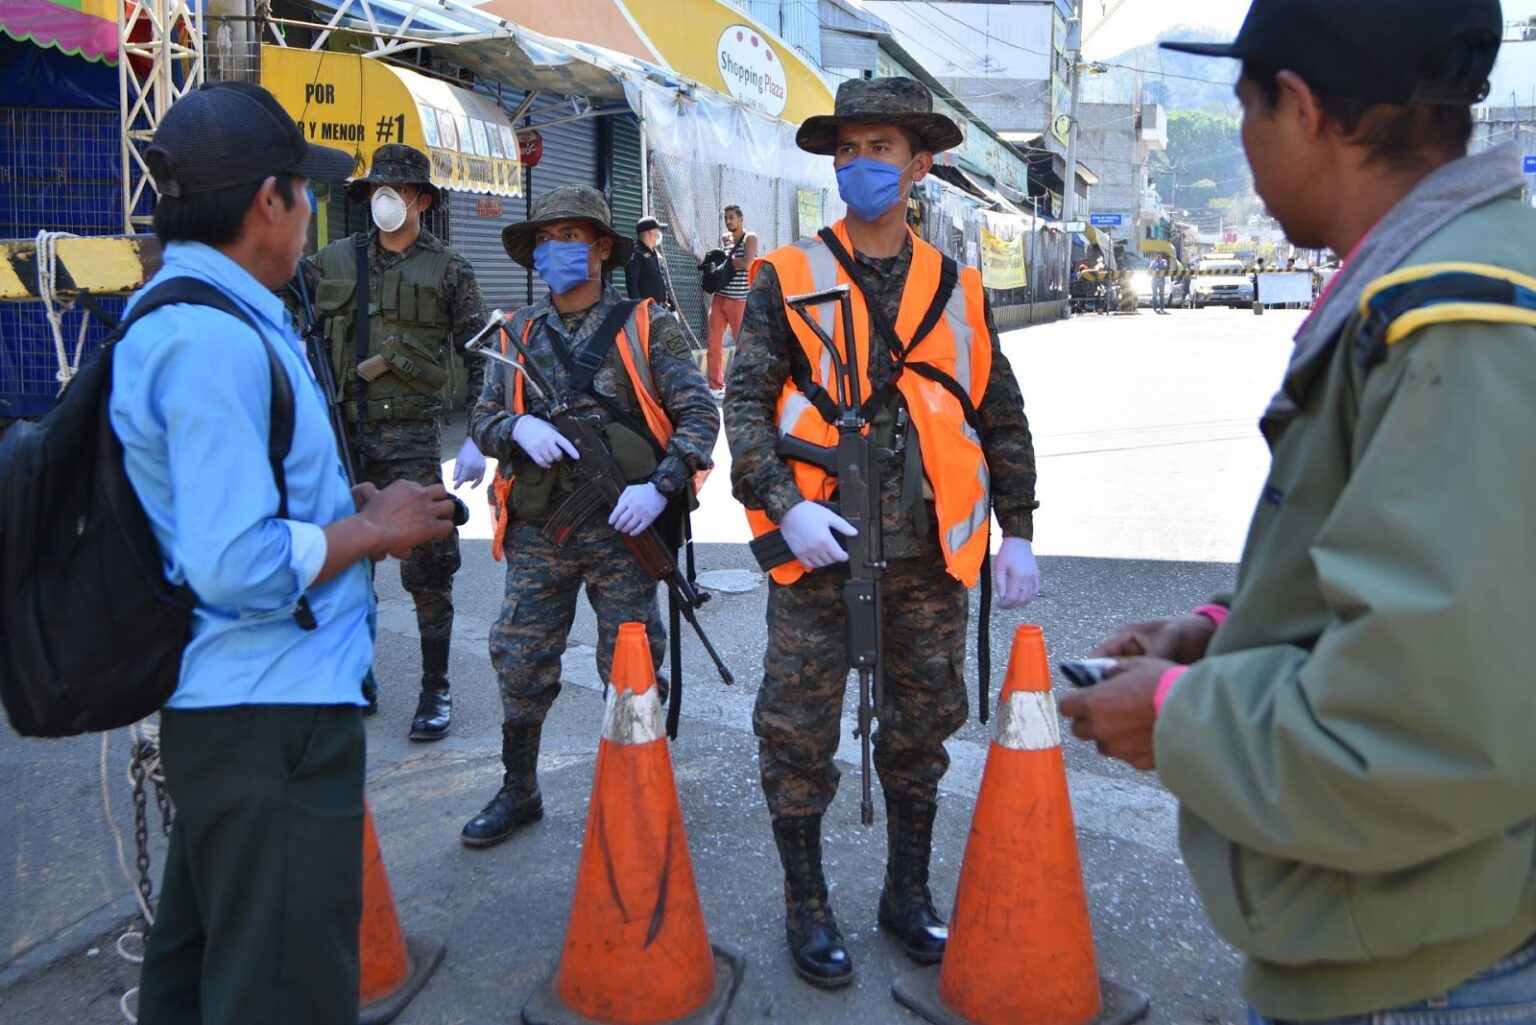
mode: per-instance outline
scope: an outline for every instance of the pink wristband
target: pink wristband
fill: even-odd
[[[1204,616],[1209,619],[1218,627],[1222,625],[1230,612],[1226,607],[1216,604],[1208,603],[1198,606],[1191,610],[1191,614]]]
[[[1161,676],[1153,697],[1155,711],[1159,716],[1169,693],[1175,684],[1190,667],[1185,665],[1178,665],[1168,668]]]

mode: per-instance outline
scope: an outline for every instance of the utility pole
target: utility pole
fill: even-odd
[[[1076,16],[1069,22],[1067,42],[1068,58],[1071,75],[1066,163],[1062,209],[1062,221],[1069,221],[1077,219],[1076,188],[1077,145],[1079,132],[1078,117],[1082,56],[1082,29],[1084,0],[1076,0]],[[1071,241],[1070,236],[1066,248],[1067,274],[1064,280],[1070,281],[1071,261]]]

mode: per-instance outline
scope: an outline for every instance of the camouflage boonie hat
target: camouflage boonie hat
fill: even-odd
[[[893,76],[869,79],[851,79],[839,84],[833,114],[812,116],[802,124],[796,135],[796,143],[802,150],[819,155],[835,155],[838,127],[845,123],[895,125],[912,130],[922,141],[922,149],[936,154],[960,145],[964,138],[960,128],[949,117],[934,112],[931,93],[920,82],[906,77]]]
[[[584,185],[565,185],[534,201],[529,220],[506,226],[502,234],[504,247],[511,258],[524,267],[533,268],[534,236],[540,228],[550,223],[563,220],[585,220],[600,233],[614,239],[613,251],[602,267],[605,271],[626,265],[634,247],[634,239],[613,230],[608,202],[596,188]]]
[[[428,158],[423,152],[405,144],[386,144],[375,151],[369,173],[348,183],[347,196],[355,202],[367,201],[369,188],[373,185],[417,185],[429,191],[435,200],[439,198],[439,188],[430,181],[430,166]]]

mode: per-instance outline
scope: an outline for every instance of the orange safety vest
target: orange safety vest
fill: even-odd
[[[614,343],[638,401],[644,422],[660,446],[665,447],[673,432],[673,425],[662,406],[649,365],[650,298],[638,303]],[[498,562],[503,559],[505,534],[510,522],[511,493],[514,482],[510,461],[503,461],[492,486],[496,508],[492,545],[492,555]],[[501,330],[501,352],[509,354],[508,326],[515,332],[521,319],[521,335],[524,345],[528,345],[534,322],[521,310],[505,316],[506,327]],[[509,405],[515,415],[527,413],[524,394],[524,375],[496,365],[506,374],[513,376]],[[515,356],[519,363],[525,362],[520,353]]]
[[[925,474],[934,494],[940,541],[948,572],[968,587],[975,585],[986,553],[990,503],[990,477],[979,437],[967,422],[960,401],[942,385],[908,370],[897,381],[917,435]],[[931,332],[914,347],[908,363],[925,363],[951,377],[979,408],[990,375],[992,355],[980,274],[975,268],[964,268],[942,316]],[[866,298],[820,239],[807,239],[781,248],[754,263],[753,276],[764,262],[773,265],[784,297],[821,291],[842,284],[850,285],[856,352],[850,356],[835,303],[817,308],[821,325],[838,345],[839,355],[857,367],[862,397],[870,397],[867,356],[873,343]],[[895,328],[903,342],[911,340],[939,289],[943,257],[937,249],[912,235],[913,256]],[[792,381],[786,381],[777,406],[778,432],[822,447],[836,446],[838,434]],[[785,314],[811,368],[812,380],[835,398],[837,389],[832,361],[811,329],[786,306]],[[789,460],[799,491],[809,500],[829,500],[838,482],[821,468],[796,460]],[[771,572],[775,581],[788,586],[810,571],[794,559]],[[755,537],[777,528],[763,510],[746,510]],[[832,229],[849,253],[854,250],[841,220]]]

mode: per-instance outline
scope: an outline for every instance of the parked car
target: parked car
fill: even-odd
[[[1233,259],[1203,259],[1198,263],[1189,287],[1189,302],[1197,310],[1207,305],[1225,305],[1237,307],[1250,307],[1254,300],[1254,286],[1251,274],[1241,261]]]

